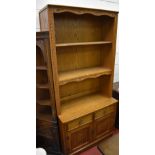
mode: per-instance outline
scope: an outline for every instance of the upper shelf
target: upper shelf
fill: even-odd
[[[85,42],[71,43],[60,43],[56,44],[56,47],[60,47],[73,46],[78,46],[91,45],[101,45],[108,44],[112,44],[112,42],[110,41],[97,41],[95,42]]]
[[[91,68],[88,68],[76,70],[64,72],[60,72],[59,75],[59,85],[63,85],[68,83],[71,82],[76,82],[84,80],[88,78],[96,78],[103,75],[110,75],[112,71],[110,70],[112,69],[101,67],[95,67]]]

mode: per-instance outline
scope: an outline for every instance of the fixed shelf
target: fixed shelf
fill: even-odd
[[[90,68],[87,68],[70,71],[62,72],[59,73],[59,85],[63,85],[66,84],[70,82],[76,82],[84,80],[90,78],[95,78],[99,77],[103,75],[110,75],[112,71],[110,70],[112,69],[101,67],[94,67]]]
[[[93,42],[83,42],[69,43],[58,43],[57,42],[56,47],[61,47],[74,46],[81,46],[94,45],[101,45],[108,44],[112,44],[112,42],[110,41],[95,41]]]
[[[92,94],[84,96],[74,99],[62,102],[61,113],[59,116],[59,118],[63,123],[68,122],[81,117],[93,112],[101,109],[113,104],[117,102],[117,100],[111,97],[102,96],[104,95],[97,93],[99,94]]]

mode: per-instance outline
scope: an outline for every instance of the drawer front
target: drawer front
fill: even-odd
[[[115,105],[111,105],[113,106],[109,106],[100,110],[96,112],[95,113],[95,119],[97,119],[105,116],[106,115],[115,111]]]
[[[115,105],[111,105],[113,106],[109,106],[105,108],[105,114],[107,114],[111,113],[115,111],[116,107]]]
[[[105,109],[102,109],[98,111],[95,113],[95,119],[97,119],[103,117],[105,114]]]
[[[91,122],[92,122],[92,114],[85,116],[75,120],[68,123],[68,131],[72,130],[79,127],[80,126],[87,124]]]

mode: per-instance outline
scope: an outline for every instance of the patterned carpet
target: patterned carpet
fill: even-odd
[[[81,155],[102,155],[102,152],[101,154],[100,149],[99,151],[96,145],[95,147],[93,147],[86,151],[80,154]]]

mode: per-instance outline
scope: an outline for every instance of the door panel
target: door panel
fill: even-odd
[[[91,142],[92,136],[92,124],[88,124],[86,125],[85,125],[77,129],[73,130],[69,132],[68,133],[68,141],[69,147],[68,147],[70,152],[71,152],[79,148],[80,148],[85,145]]]
[[[107,133],[111,131],[112,131],[113,127],[114,127],[115,113],[112,113],[110,114],[105,117],[95,120],[94,127],[95,125],[94,130],[94,139],[96,139],[103,136]]]

